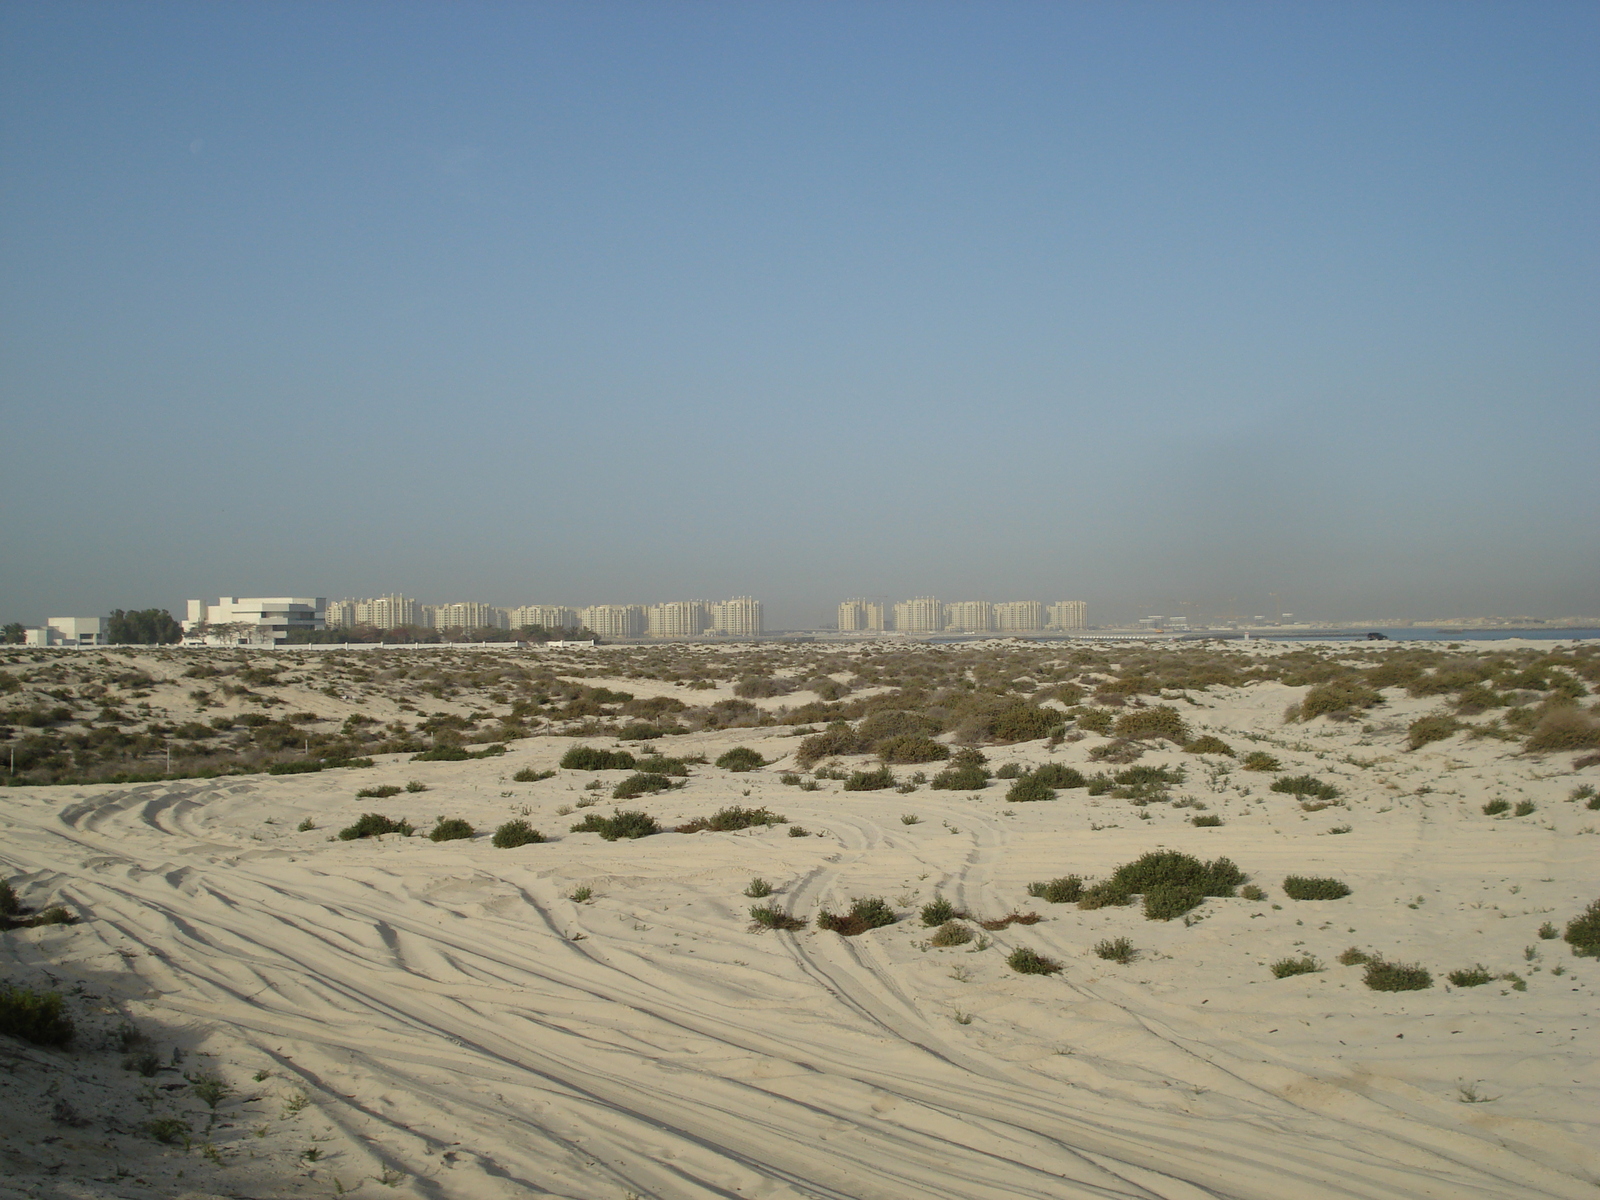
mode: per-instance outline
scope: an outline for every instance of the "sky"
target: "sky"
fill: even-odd
[[[1307,619],[1600,613],[1600,169],[1600,7],[1590,2],[1095,3],[787,2],[9,3],[0,20],[0,619],[30,622],[229,595],[414,596],[426,602],[605,604],[758,595],[772,628],[816,626],[847,596],[1088,600],[1093,624],[1145,615],[1294,613]]]

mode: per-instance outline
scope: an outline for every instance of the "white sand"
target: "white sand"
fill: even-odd
[[[1195,725],[1340,785],[1346,803],[1314,814],[1237,768],[1213,789],[1197,757],[1156,751],[1140,761],[1187,763],[1189,794],[1226,819],[1221,829],[1188,825],[1192,811],[1064,791],[1057,802],[1007,807],[1001,780],[982,793],[805,793],[777,782],[782,765],[744,776],[699,766],[686,790],[626,803],[671,824],[731,803],[766,804],[819,836],[793,839],[781,828],[607,842],[566,832],[587,775],[570,771],[533,785],[508,782],[520,766],[553,767],[570,739],[526,739],[505,757],[462,763],[381,762],[377,770],[117,786],[7,789],[0,805],[0,865],[29,903],[66,902],[86,923],[3,934],[3,979],[84,987],[76,1012],[119,1009],[153,1036],[165,1062],[176,1044],[236,1085],[212,1130],[176,1069],[147,1080],[122,1070],[97,1031],[70,1057],[0,1040],[4,1196],[335,1195],[454,1197],[1066,1198],[1595,1197],[1600,1179],[1595,1003],[1600,965],[1535,934],[1543,920],[1562,925],[1600,892],[1600,815],[1568,801],[1571,756],[1530,761],[1503,742],[1453,740],[1405,753],[1404,723],[1435,706],[1392,693],[1369,735],[1358,724],[1281,725],[1282,709],[1303,691],[1274,685],[1196,694]],[[1094,875],[1160,846],[1234,859],[1270,897],[1207,901],[1194,924],[1146,921],[1138,907],[1089,911],[1029,899],[1026,883],[1069,873]],[[860,937],[749,932],[745,885],[759,874],[800,917],[866,894],[890,898],[903,920]],[[990,934],[991,948],[930,949],[914,910],[938,892],[981,918],[1036,908],[1046,920]],[[436,814],[465,817],[481,831],[473,842],[332,841],[336,828],[374,809],[428,828]],[[1336,956],[1351,944],[1433,970],[1434,988],[1374,993]],[[798,743],[769,728],[663,739],[666,753],[707,753],[746,743],[775,759]],[[1276,886],[1286,873],[1338,876],[1355,889],[1344,901],[1294,903]],[[504,852],[489,845],[488,830],[522,811],[554,841]],[[1088,769],[1093,737],[1048,754],[1043,743],[988,750],[992,763],[1052,758]],[[191,1149],[158,1146],[135,1127],[167,1113],[185,1114],[196,1133]],[[1480,962],[1528,983],[1449,988],[1443,973]],[[1018,976],[1004,960],[1019,945],[1064,961],[1059,976]],[[1318,956],[1327,970],[1277,981],[1266,964],[1300,952]],[[1101,961],[1090,946],[1124,934],[1143,952],[1130,966]],[[1537,804],[1531,817],[1490,820],[1479,806],[1494,795]],[[356,787],[413,779],[430,792],[357,801]],[[63,1096],[90,1124],[74,1130],[49,1116]]]

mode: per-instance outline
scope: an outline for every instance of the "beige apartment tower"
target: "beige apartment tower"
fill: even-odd
[[[1080,631],[1087,628],[1086,601],[1058,601],[1049,607],[1049,628],[1061,631]]]
[[[757,637],[764,628],[762,603],[751,596],[732,597],[727,601],[710,605],[710,628],[713,633],[735,636]]]
[[[944,607],[936,597],[924,596],[897,603],[894,607],[894,622],[897,631],[911,633],[938,633],[944,630]]]
[[[1045,621],[1044,606],[1038,601],[997,602],[993,607],[994,629],[1004,633],[1030,633],[1043,631]]]
[[[511,609],[509,614],[510,628],[519,629],[529,626],[537,626],[547,629],[564,629],[579,625],[579,613],[570,607],[555,605],[526,605]]]
[[[946,616],[945,627],[951,631],[976,633],[989,632],[993,625],[993,607],[988,601],[968,601],[952,603],[946,607]]]
[[[649,606],[646,611],[646,635],[653,637],[673,637],[692,636],[705,632],[710,624],[710,603],[703,600],[691,600],[657,604]]]
[[[883,604],[862,598],[852,598],[844,601],[838,606],[837,629],[841,632],[882,632],[885,627]]]
[[[594,605],[581,610],[582,624],[599,638],[633,638],[642,635],[645,627],[645,612],[643,607],[638,605]]]

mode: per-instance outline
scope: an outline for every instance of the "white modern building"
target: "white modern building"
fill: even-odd
[[[710,628],[712,632],[732,636],[758,636],[763,630],[763,604],[750,596],[732,597],[726,602],[714,603],[710,606]]]
[[[1048,627],[1059,631],[1080,631],[1087,628],[1086,601],[1059,601],[1050,605]]]
[[[994,629],[1004,633],[1019,633],[1038,632],[1043,630],[1045,621],[1043,604],[1038,601],[997,602],[993,607]]]
[[[326,628],[327,598],[291,597],[267,597],[261,598],[221,597],[214,605],[196,599],[187,601],[187,619],[182,623],[187,644],[218,645],[269,645],[286,643],[289,634],[298,631],[314,631]]]
[[[106,644],[106,624],[104,618],[92,617],[50,617],[44,627],[25,629],[23,644],[36,647],[58,647],[97,646]]]

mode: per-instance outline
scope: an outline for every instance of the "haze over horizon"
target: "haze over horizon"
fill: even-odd
[[[18,2],[0,8],[0,546],[0,620],[29,622],[226,595],[415,595],[427,600],[578,604],[757,595],[773,628],[812,626],[844,596],[1085,599],[1096,624],[1151,613],[1293,612],[1310,619],[1600,613],[1596,208],[1600,9],[1586,3],[1117,4],[94,4]]]

